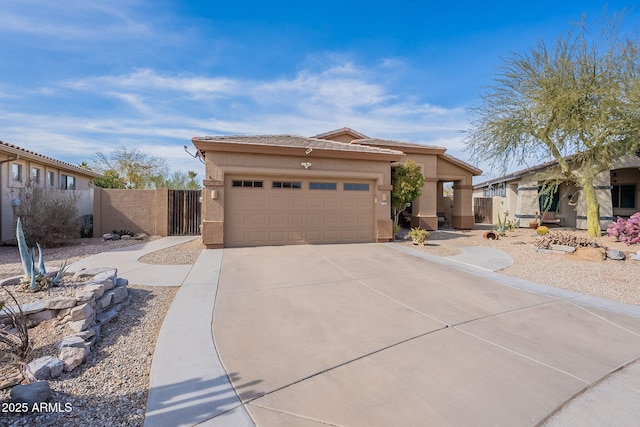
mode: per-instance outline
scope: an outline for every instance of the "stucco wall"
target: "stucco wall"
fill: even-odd
[[[76,171],[69,171],[29,159],[23,158],[16,159],[6,153],[0,152],[0,241],[12,241],[15,237],[15,223],[16,219],[12,205],[12,200],[19,198],[20,190],[30,178],[32,169],[36,168],[40,170],[40,185],[47,186],[47,172],[54,172],[54,189],[58,189],[60,184],[60,178],[61,174],[66,174],[75,178],[77,192],[79,197],[78,202],[78,215],[92,214],[93,210],[93,206],[91,198],[91,177],[79,175]],[[11,168],[14,163],[22,166],[22,182],[13,182],[11,175]]]
[[[142,232],[152,235],[168,236],[168,189],[148,190],[112,189],[95,188],[93,197],[94,225],[94,236],[99,236],[105,233],[110,233],[114,230],[126,229],[135,233]]]

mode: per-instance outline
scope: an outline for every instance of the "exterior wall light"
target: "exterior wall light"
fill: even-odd
[[[310,162],[301,162],[301,166],[305,169],[309,169],[312,165],[312,163]]]

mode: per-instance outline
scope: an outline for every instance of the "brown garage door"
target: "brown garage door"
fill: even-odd
[[[374,181],[340,180],[267,177],[236,177],[232,176],[225,179],[225,246],[250,246],[319,243],[350,243],[374,241]]]

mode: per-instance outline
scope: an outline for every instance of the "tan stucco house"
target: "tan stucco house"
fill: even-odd
[[[552,224],[581,229],[587,229],[586,205],[581,189],[573,184],[561,184],[556,193],[549,196],[553,199],[548,204],[542,203],[539,191],[542,184],[540,173],[558,163],[552,161],[474,185],[474,198],[492,198],[493,204],[493,223],[497,223],[497,215],[502,215],[508,210],[510,216],[520,220],[520,227],[527,227],[530,221],[534,221],[537,214],[548,205],[547,210],[552,213]],[[618,217],[627,217],[640,210],[640,152],[616,159],[611,169],[596,176],[595,185],[600,208],[600,226],[603,230]]]
[[[30,182],[51,188],[67,190],[74,190],[79,193],[78,210],[79,215],[91,214],[93,210],[93,203],[91,199],[90,184],[94,178],[102,176],[100,174],[51,158],[6,142],[0,141],[0,242],[6,242],[15,239],[15,226],[16,222],[15,209],[19,201],[20,189]]]
[[[448,211],[450,217],[448,223],[455,228],[466,229],[473,228],[472,199],[472,177],[481,174],[480,170],[446,154],[444,148],[419,144],[370,138],[347,127],[310,137],[290,135],[224,136],[193,137],[192,141],[205,162],[202,233],[203,243],[210,248],[220,247],[351,242],[386,242],[392,239],[391,202],[391,167],[410,158],[422,169],[425,179],[423,195],[411,205],[411,224],[432,230],[437,229],[439,220]],[[453,205],[443,195],[443,185],[452,181],[454,190]]]

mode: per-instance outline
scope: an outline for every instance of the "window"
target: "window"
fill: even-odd
[[[32,174],[31,179],[32,183],[36,184],[40,184],[40,169],[38,168],[32,168]]]
[[[60,180],[60,185],[61,189],[71,190],[75,190],[76,186],[75,177],[62,174]]]
[[[262,188],[263,186],[263,181],[236,180],[232,180],[232,187],[241,187],[258,188]]]
[[[348,183],[344,183],[343,188],[344,191],[369,191],[369,184],[364,184]]]
[[[47,172],[47,185],[51,187],[54,187],[55,185],[55,173],[51,171]]]
[[[335,190],[337,189],[337,185],[336,183],[316,182],[310,182],[309,185],[309,189],[312,190]]]
[[[280,188],[297,189],[301,189],[301,182],[297,182],[279,181],[273,181],[273,188]]]
[[[612,203],[614,208],[629,208],[634,209],[636,204],[635,196],[636,192],[636,187],[632,184],[626,185],[612,185]]]
[[[15,163],[13,163],[11,167],[12,179],[13,182],[22,182],[22,165]]]

